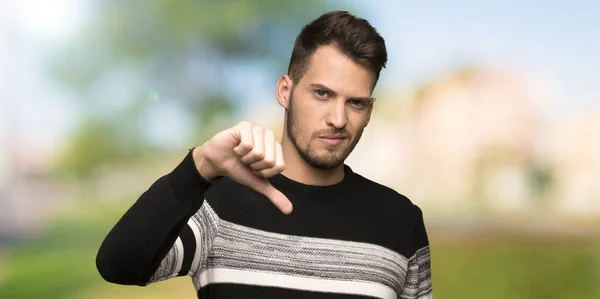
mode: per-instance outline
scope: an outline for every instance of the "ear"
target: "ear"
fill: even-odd
[[[276,88],[276,95],[278,103],[284,108],[287,109],[289,105],[289,100],[291,96],[291,92],[293,87],[293,82],[291,78],[290,78],[288,74],[283,74],[280,78],[277,83]]]

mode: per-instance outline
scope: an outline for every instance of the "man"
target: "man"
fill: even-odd
[[[387,58],[384,40],[366,20],[339,11],[324,14],[304,27],[296,39],[288,72],[277,81],[276,98],[285,111],[284,133],[280,144],[271,131],[244,121],[223,131],[192,150],[172,172],[158,179],[123,216],[104,240],[96,260],[99,272],[108,282],[141,286],[178,276],[190,275],[200,298],[431,298],[430,259],[428,241],[421,210],[405,197],[352,171],[344,162],[357,143],[369,121],[373,105],[372,93]]]

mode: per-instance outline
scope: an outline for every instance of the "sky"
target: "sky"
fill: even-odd
[[[542,79],[552,91],[551,108],[556,114],[583,109],[594,101],[600,101],[600,58],[600,1],[503,1],[473,0],[437,1],[351,0],[356,12],[370,21],[385,38],[389,56],[388,65],[382,76],[379,86],[397,86],[411,88],[461,64],[472,63],[484,66],[519,70]],[[0,59],[8,79],[2,87],[7,89],[3,94],[5,114],[10,114],[0,125],[10,124],[12,135],[20,144],[41,146],[50,149],[57,148],[78,119],[71,93],[50,81],[43,72],[41,60],[44,51],[66,39],[80,27],[90,13],[84,1],[68,0],[24,0],[20,1],[0,0],[0,10],[17,12],[0,14],[0,42],[8,46],[0,54]],[[251,86],[265,86],[251,91],[268,98],[273,92],[272,81],[256,79]],[[332,4],[345,8],[347,1],[331,0]]]
[[[473,62],[494,67],[513,67],[546,78],[551,83],[561,85],[563,96],[559,104],[561,109],[579,108],[591,101],[592,93],[597,92],[596,100],[600,100],[599,91],[596,87],[600,82],[600,1],[587,1],[521,1],[456,0],[452,1],[386,1],[381,5],[373,5],[365,1],[356,1],[359,5],[372,12],[375,25],[386,39],[391,56],[389,69],[410,85],[434,76],[440,72],[459,64]]]

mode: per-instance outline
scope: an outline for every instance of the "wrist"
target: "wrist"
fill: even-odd
[[[218,176],[214,168],[211,164],[212,164],[207,158],[205,154],[205,150],[203,145],[197,147],[192,150],[192,154],[195,165],[198,171],[203,178],[207,181],[211,181]]]

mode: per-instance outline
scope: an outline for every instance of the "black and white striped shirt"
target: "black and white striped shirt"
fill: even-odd
[[[226,177],[217,179],[209,184],[199,175],[190,153],[174,171],[156,181],[125,214],[104,240],[97,257],[97,268],[106,280],[115,283],[142,286],[179,276],[190,276],[200,298],[421,298],[432,298],[429,245],[421,211],[405,197],[391,189],[371,181],[355,173],[345,164],[345,177],[340,183],[329,186],[310,186],[292,180],[280,174],[268,180],[292,201],[295,210],[289,215],[283,215],[266,197]]]

